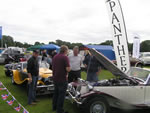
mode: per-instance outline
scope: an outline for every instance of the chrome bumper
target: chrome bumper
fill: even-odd
[[[44,88],[48,90],[54,90],[54,85],[53,84],[51,85],[45,85],[37,86],[36,90],[37,89],[44,89]]]
[[[80,105],[83,103],[81,101],[77,101],[79,100],[74,96],[67,90],[67,92],[69,95],[69,99],[73,104],[74,102]]]
[[[53,94],[54,92],[54,85],[40,85],[42,86],[38,86],[37,85],[36,90],[37,95],[42,95]]]

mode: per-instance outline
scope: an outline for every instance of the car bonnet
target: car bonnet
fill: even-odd
[[[122,77],[129,78],[129,76],[117,67],[115,64],[102,54],[96,50],[94,49],[90,49],[91,54],[94,55],[101,64],[114,75],[117,76]]]

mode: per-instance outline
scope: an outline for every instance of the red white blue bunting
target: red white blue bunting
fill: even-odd
[[[15,100],[13,99],[9,101],[5,101],[9,104],[7,105],[12,105],[13,104]]]
[[[15,108],[12,108],[18,112],[22,111],[23,109],[23,113],[30,113],[15,99],[15,98],[4,85],[1,81],[0,84],[0,91],[5,90],[6,90],[8,94],[2,94],[1,96],[2,100],[6,101],[8,104],[8,105],[12,106],[15,101],[18,103],[18,106],[14,107]],[[9,95],[12,99],[8,100]]]
[[[14,108],[18,113],[21,109],[21,106],[20,105]]]
[[[2,95],[1,95],[3,100],[6,100],[7,99],[9,95],[8,94],[4,94]]]

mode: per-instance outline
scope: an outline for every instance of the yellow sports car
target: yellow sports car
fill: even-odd
[[[48,67],[50,66],[45,62],[40,62],[39,65],[39,75],[37,85],[37,95],[49,94],[52,93],[54,89],[52,77],[52,69],[51,71]],[[19,84],[27,83],[28,79],[27,71],[26,67],[27,69],[27,62],[20,62],[17,64],[15,64],[15,66],[12,70],[12,83],[15,84],[21,85]]]

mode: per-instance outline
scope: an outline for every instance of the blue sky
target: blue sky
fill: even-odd
[[[47,43],[50,41],[54,41],[58,39],[73,42],[81,42],[85,44],[92,43],[100,43],[106,40],[112,40],[110,21],[109,23],[109,18],[106,5],[104,0],[2,0],[0,8],[0,25],[3,26],[3,34],[12,36],[17,41],[32,43],[32,44],[36,41]],[[144,40],[148,40],[150,36],[150,0],[120,0],[122,6],[126,24],[129,42],[132,42],[135,35],[139,35],[142,41]]]

